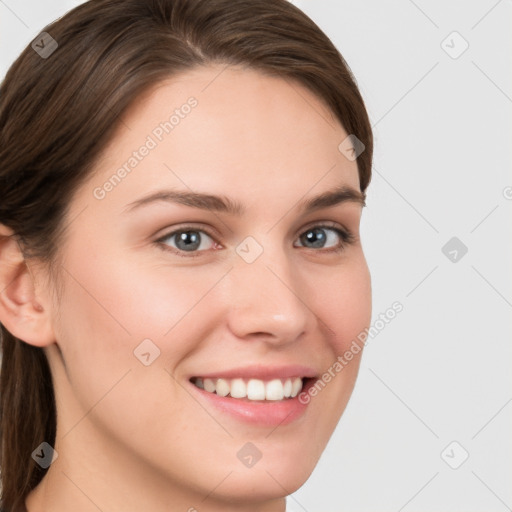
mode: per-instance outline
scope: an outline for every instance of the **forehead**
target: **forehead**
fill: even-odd
[[[98,161],[85,193],[92,197],[92,189],[112,181],[102,206],[109,204],[118,210],[144,193],[167,187],[236,195],[243,202],[299,199],[310,190],[314,193],[344,184],[359,190],[357,162],[348,160],[337,148],[348,134],[321,99],[297,82],[264,74],[251,69],[217,65],[191,70],[156,85],[139,97],[123,115],[115,135]]]

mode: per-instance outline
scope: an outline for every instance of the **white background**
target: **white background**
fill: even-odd
[[[397,300],[405,309],[367,344],[356,389],[332,439],[308,482],[288,500],[296,511],[469,511],[503,512],[512,508],[512,282],[511,278],[512,246],[510,219],[512,207],[511,143],[512,139],[512,4],[511,0],[454,1],[399,0],[385,1],[295,0],[297,4],[328,34],[350,65],[367,104],[375,135],[374,175],[362,221],[362,238],[372,275],[374,321]],[[30,1],[0,0],[0,77],[23,48],[48,24],[81,2],[60,0]],[[454,263],[440,249],[454,236],[469,250]],[[466,451],[470,456],[458,469],[452,469],[460,460]],[[454,59],[466,43],[470,47]]]

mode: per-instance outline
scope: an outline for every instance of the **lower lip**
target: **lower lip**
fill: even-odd
[[[286,425],[291,423],[296,420],[304,414],[308,405],[300,402],[298,398],[299,394],[295,397],[278,401],[250,401],[246,399],[238,399],[227,396],[223,397],[214,393],[208,392],[201,389],[189,382],[193,389],[202,397],[221,411],[244,422],[255,425],[270,426]],[[314,384],[313,379],[308,379],[301,392],[308,391],[306,390]]]

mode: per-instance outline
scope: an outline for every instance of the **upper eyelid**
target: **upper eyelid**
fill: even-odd
[[[172,234],[183,231],[203,231],[210,236],[221,236],[221,233],[217,229],[209,227],[205,224],[193,222],[189,224],[186,223],[182,226],[172,228],[168,231],[165,231],[164,234],[159,236],[159,238],[164,237],[164,238]],[[317,226],[323,226],[342,229],[348,232],[351,230],[349,229],[339,222],[328,220],[315,220],[317,221],[312,221],[301,227],[299,233]]]
[[[164,234],[158,236],[157,241],[168,238],[180,232],[193,231],[198,231],[204,233],[209,236],[213,239],[219,235],[211,233],[209,229],[204,227],[184,225],[184,226],[176,228],[171,229],[170,231],[164,232]]]

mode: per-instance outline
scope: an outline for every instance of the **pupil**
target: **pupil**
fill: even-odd
[[[200,235],[196,232],[191,231],[187,231],[181,233],[177,235],[178,240],[177,241],[177,246],[181,249],[187,251],[191,251],[196,249],[200,244]],[[180,243],[184,244],[180,248]]]
[[[303,236],[308,242],[313,244],[314,247],[322,247],[325,242],[326,238],[324,230],[320,228],[315,228],[309,231]]]

